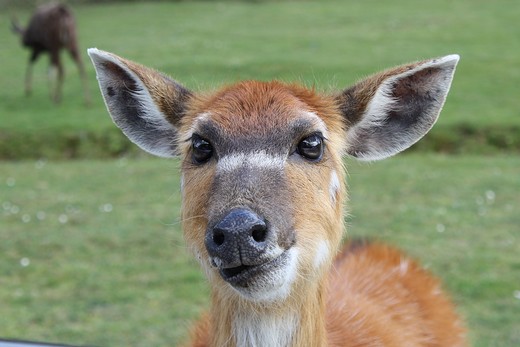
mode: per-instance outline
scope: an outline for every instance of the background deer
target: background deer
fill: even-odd
[[[101,91],[112,119],[131,140],[148,152],[163,157],[180,156],[182,163],[182,218],[185,240],[204,270],[211,286],[211,308],[192,331],[192,346],[465,346],[465,333],[450,301],[442,291],[438,280],[398,251],[381,244],[349,244],[338,253],[344,229],[343,222],[346,191],[342,157],[347,154],[363,160],[377,160],[396,154],[419,140],[435,123],[447,95],[459,57],[455,55],[405,65],[372,76],[339,93],[322,95],[299,86],[273,82],[244,81],[207,94],[192,92],[161,73],[103,51],[90,49],[89,54],[95,66]]]
[[[65,49],[68,51],[78,67],[83,85],[85,102],[89,105],[90,99],[85,72],[81,57],[79,53],[77,40],[75,19],[71,11],[66,5],[58,3],[52,3],[39,6],[32,16],[27,27],[24,30],[13,17],[12,22],[12,27],[13,31],[21,36],[22,44],[31,50],[29,62],[26,70],[25,85],[25,89],[26,95],[30,95],[32,90],[32,67],[34,63],[41,54],[47,52],[50,56],[50,65],[57,70],[57,79],[54,91],[51,90],[51,97],[56,104],[61,100],[64,70],[60,57],[60,50]]]

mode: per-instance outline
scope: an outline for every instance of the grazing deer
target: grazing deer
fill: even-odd
[[[12,27],[13,31],[21,36],[23,45],[31,50],[30,59],[26,70],[25,83],[25,89],[26,95],[30,95],[32,91],[32,68],[34,63],[41,54],[47,52],[50,56],[50,65],[57,70],[57,81],[53,92],[51,89],[51,97],[56,104],[61,100],[63,79],[64,79],[64,69],[60,57],[60,50],[65,49],[68,51],[78,67],[82,81],[84,92],[84,96],[86,104],[90,104],[90,97],[83,63],[78,48],[75,19],[71,11],[66,5],[58,3],[52,3],[39,6],[32,16],[27,27],[24,30],[13,17],[12,22]]]
[[[90,49],[89,54],[95,67],[101,91],[111,117],[131,141],[152,154],[163,157],[180,156],[182,163],[182,220],[185,240],[204,270],[211,285],[211,307],[192,332],[192,346],[465,346],[465,332],[451,302],[442,292],[439,281],[397,250],[381,244],[351,244],[338,251],[344,230],[343,221],[346,192],[342,159],[345,154],[364,160],[377,160],[396,154],[416,142],[433,126],[445,101],[459,57],[455,55],[405,65],[380,73],[335,94],[323,95],[296,85],[273,82],[246,81],[206,94],[192,92],[161,73],[101,50]]]

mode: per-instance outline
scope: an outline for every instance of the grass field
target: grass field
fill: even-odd
[[[179,178],[176,161],[122,159],[114,161],[45,162],[1,163],[0,168],[0,252],[2,259],[0,263],[0,336],[21,337],[102,346],[158,346],[175,345],[186,332],[188,324],[207,303],[207,289],[201,273],[184,249],[179,224]],[[474,346],[518,346],[520,342],[520,260],[519,225],[520,159],[507,157],[449,157],[434,155],[404,155],[384,162],[364,166],[349,161],[349,184],[351,188],[349,235],[376,237],[400,246],[419,259],[442,278],[468,322]]]
[[[278,79],[302,82],[329,91],[345,87],[362,77],[393,65],[458,52],[462,57],[447,104],[437,127],[426,141],[443,142],[433,147],[450,150],[462,147],[467,152],[479,152],[483,141],[501,149],[512,147],[520,152],[520,123],[518,89],[520,82],[520,47],[515,44],[520,36],[520,5],[514,0],[485,1],[479,0],[423,2],[419,5],[413,0],[402,0],[398,3],[381,1],[348,2],[344,1],[233,2],[172,2],[84,5],[75,7],[84,57],[87,64],[86,47],[96,47],[114,52],[164,71],[194,90],[213,88],[224,83],[242,79]],[[7,33],[0,36],[0,72],[2,88],[0,92],[0,158],[39,157],[96,157],[119,154],[129,149],[106,117],[101,98],[97,96],[93,67],[87,66],[94,102],[91,108],[84,107],[78,74],[70,59],[65,56],[67,74],[63,103],[57,107],[48,99],[47,61],[39,61],[35,68],[34,95],[28,100],[23,95],[23,79],[28,53],[22,49],[16,37]],[[0,28],[9,28],[8,17],[14,13],[25,23],[29,12],[22,8],[6,8],[0,15]],[[466,136],[474,139],[468,146],[463,140]]]
[[[474,347],[520,346],[520,191],[520,45],[520,6],[516,0],[474,0],[421,2],[407,1],[325,1],[201,1],[75,5],[81,46],[102,48],[162,70],[194,90],[203,90],[241,79],[278,79],[301,82],[329,92],[347,86],[363,76],[397,64],[452,53],[462,56],[448,100],[437,126],[417,147],[421,151],[365,166],[348,161],[351,194],[348,235],[380,238],[406,249],[441,277],[467,320]],[[84,107],[78,72],[65,55],[66,75],[63,103],[54,106],[48,97],[46,57],[37,63],[34,70],[34,93],[28,100],[23,94],[23,81],[28,52],[22,49],[16,37],[4,30],[0,45],[0,159],[13,159],[0,162],[0,337],[36,339],[100,346],[172,346],[181,341],[190,323],[208,303],[206,281],[184,248],[179,222],[179,187],[178,162],[134,157],[135,150],[111,123],[97,90],[93,69],[84,54],[93,102],[91,107]],[[0,28],[9,28],[9,15],[15,13],[24,24],[30,12],[23,7],[4,7],[0,0]],[[423,152],[431,149],[465,154],[448,156]],[[67,158],[83,158],[76,161],[63,161]]]

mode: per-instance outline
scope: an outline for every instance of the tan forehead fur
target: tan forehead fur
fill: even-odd
[[[211,119],[228,132],[235,135],[264,134],[270,130],[286,126],[292,121],[302,116],[304,112],[312,112],[319,116],[325,123],[329,131],[340,132],[343,127],[343,122],[333,98],[327,95],[321,95],[310,89],[294,84],[287,84],[277,81],[266,82],[256,81],[245,81],[222,88],[214,93],[200,96],[193,102],[191,115],[186,118],[187,123],[191,124],[195,118],[207,112],[211,115]]]

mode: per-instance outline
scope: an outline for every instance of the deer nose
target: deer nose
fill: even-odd
[[[205,239],[205,245],[209,254],[213,259],[218,258],[219,264],[214,264],[223,269],[243,265],[256,265],[267,248],[268,230],[267,226],[264,220],[255,213],[248,209],[242,208],[238,208],[232,210],[226,215],[212,228],[207,231]]]

